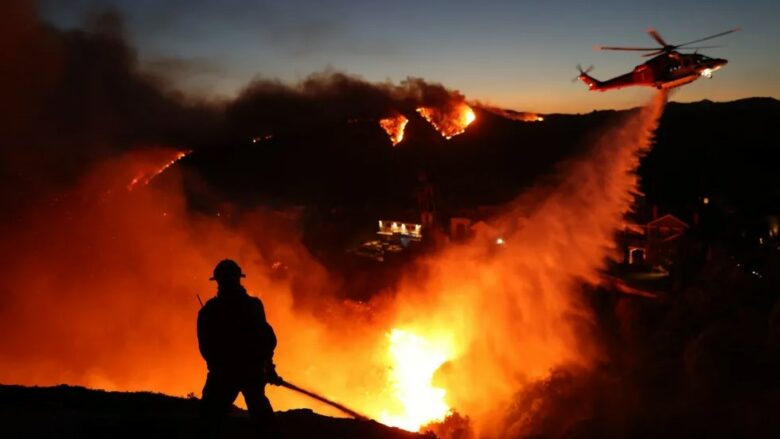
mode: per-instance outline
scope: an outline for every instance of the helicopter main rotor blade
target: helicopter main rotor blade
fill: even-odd
[[[660,49],[656,47],[654,48],[625,47],[611,46],[596,46],[595,48],[598,50],[611,50],[634,51],[656,51]]]
[[[694,50],[716,48],[721,48],[726,46],[724,45],[711,45],[709,46],[703,46],[683,47],[679,47],[682,49],[690,50]]]
[[[650,57],[665,53],[671,53],[679,48],[690,49],[694,50],[711,48],[724,47],[720,45],[712,46],[705,46],[687,47],[690,45],[715,38],[735,32],[740,31],[740,28],[733,29],[677,45],[671,45],[666,42],[655,29],[650,28],[647,31],[650,36],[662,46],[660,47],[649,48],[643,47],[604,46],[599,46],[593,47],[597,50],[631,51],[650,52],[642,55],[644,57]]]
[[[664,47],[668,47],[669,46],[666,42],[655,29],[651,28],[647,30],[648,34],[662,46]]]
[[[674,46],[676,47],[680,47],[695,43],[704,41],[715,38],[732,33],[736,32],[741,30],[741,28],[736,28],[730,30],[719,33],[703,38],[702,38],[684,43]]]

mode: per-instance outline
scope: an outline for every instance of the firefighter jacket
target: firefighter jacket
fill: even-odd
[[[263,305],[259,298],[248,295],[245,289],[240,286],[227,291],[220,291],[202,307],[198,315],[197,331],[200,353],[207,363],[210,372],[240,373],[263,370],[271,362],[277,342],[273,329],[267,321]]]

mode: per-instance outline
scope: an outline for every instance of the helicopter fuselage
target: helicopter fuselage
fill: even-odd
[[[630,72],[605,81],[599,81],[583,72],[578,78],[588,85],[589,89],[593,91],[603,91],[617,89],[632,86],[647,86],[662,89],[669,89],[693,82],[701,77],[711,77],[712,73],[727,64],[727,60],[708,57],[697,53],[689,54],[682,54],[674,51],[659,55],[636,67]]]

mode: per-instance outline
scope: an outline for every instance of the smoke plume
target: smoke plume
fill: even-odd
[[[274,80],[257,79],[248,85],[235,100],[227,102],[204,102],[178,93],[160,78],[141,70],[136,52],[123,39],[121,18],[112,11],[94,14],[83,29],[62,31],[40,20],[33,1],[11,0],[2,4],[3,25],[0,31],[0,87],[5,97],[0,112],[0,141],[4,146],[4,159],[0,166],[0,204],[12,212],[52,190],[73,184],[96,163],[141,147],[160,146],[184,150],[216,147],[265,135],[293,132],[351,120],[371,120],[377,123],[380,119],[400,113],[410,116],[418,106],[443,107],[466,100],[461,94],[417,78],[409,78],[399,84],[371,83],[350,75],[333,71],[314,74],[297,84],[291,85]]]
[[[0,141],[4,146],[4,159],[0,167],[0,204],[14,210],[35,198],[74,182],[95,163],[143,145],[166,145],[193,148],[211,140],[217,131],[218,118],[208,106],[189,102],[181,96],[167,90],[162,82],[139,71],[135,52],[122,40],[120,20],[111,13],[97,15],[86,30],[60,31],[40,21],[31,1],[10,0],[2,5],[3,25],[0,31],[0,59],[4,67],[0,72],[0,86],[5,97],[0,112]]]

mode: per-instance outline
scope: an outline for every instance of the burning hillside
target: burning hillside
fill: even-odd
[[[380,127],[386,132],[390,139],[393,146],[395,146],[403,140],[405,128],[408,122],[408,119],[402,115],[399,114],[391,117],[381,119],[379,122]]]
[[[143,167],[146,169],[139,169],[137,173],[130,182],[127,187],[128,191],[132,191],[138,184],[147,185],[156,177],[164,172],[183,158],[193,151],[177,151],[172,154],[172,158],[167,161],[157,160],[164,163],[161,165],[155,161],[150,162],[150,164]],[[166,153],[165,149],[159,149],[154,152],[162,155]]]
[[[291,86],[274,81],[258,80],[252,82],[228,109],[228,114],[234,128],[246,138],[252,138],[257,131],[286,134],[302,127],[322,128],[326,126],[342,124],[350,120],[376,120],[379,127],[386,132],[394,146],[401,141],[409,115],[417,111],[427,120],[446,138],[459,134],[475,119],[475,115],[460,93],[446,88],[439,84],[428,83],[420,78],[408,78],[398,84],[372,84],[355,77],[340,73],[330,72],[312,75],[297,85]]]
[[[95,16],[90,28],[64,32],[39,21],[32,1],[14,0],[4,4],[8,25],[2,28],[4,62],[9,68],[0,71],[0,79],[5,86],[8,105],[4,110],[2,144],[19,146],[8,149],[8,158],[0,166],[0,177],[3,183],[0,199],[5,204],[20,206],[75,182],[94,164],[146,145],[158,145],[183,151],[197,151],[231,143],[236,139],[249,139],[266,144],[278,138],[285,139],[309,132],[327,135],[330,129],[354,119],[373,121],[378,132],[388,132],[394,145],[402,140],[405,124],[401,119],[390,123],[396,116],[409,117],[418,108],[429,108],[447,118],[452,104],[465,100],[462,95],[439,84],[429,83],[419,78],[409,78],[397,84],[367,82],[357,77],[337,72],[317,73],[294,85],[259,78],[250,83],[235,100],[217,104],[185,98],[166,87],[164,81],[139,70],[136,52],[123,41],[121,19],[109,13]],[[13,167],[21,167],[29,170],[23,174]]]
[[[476,119],[475,112],[464,102],[455,102],[447,105],[441,108],[429,107],[419,107],[416,111],[428,121],[444,138],[449,139],[464,132],[469,125]]]
[[[422,117],[447,140],[464,132],[469,125],[476,119],[476,115],[469,105],[463,102],[449,102],[439,107],[420,107],[415,110]],[[397,114],[397,115],[381,119],[379,122],[380,127],[387,133],[394,147],[403,140],[405,128],[409,120],[403,115]]]

